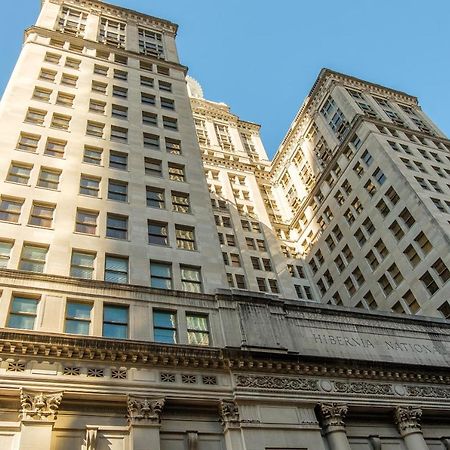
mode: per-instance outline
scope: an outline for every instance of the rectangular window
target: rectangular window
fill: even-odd
[[[146,189],[146,194],[147,206],[149,207],[161,209],[165,209],[164,189],[163,189],[147,186]]]
[[[128,139],[128,129],[112,125],[111,128],[111,132],[110,139],[113,141],[119,142],[126,143]]]
[[[55,81],[56,76],[57,72],[52,70],[46,69],[41,69],[39,76],[39,79],[49,82],[54,83]]]
[[[143,133],[143,139],[144,147],[150,148],[158,150],[160,149],[160,137],[157,135],[152,134],[148,133]]]
[[[112,168],[120,170],[127,170],[128,159],[128,155],[125,153],[110,150],[109,161],[109,167]]]
[[[113,84],[112,93],[113,97],[116,97],[126,99],[127,97],[128,89],[126,88],[114,85]]]
[[[37,125],[43,125],[47,112],[47,111],[30,108],[29,108],[26,115],[25,119],[25,123],[26,122]]]
[[[45,155],[59,158],[63,158],[64,156],[65,149],[67,142],[65,141],[57,140],[52,138],[48,138],[46,144],[44,152]]]
[[[99,195],[100,183],[101,179],[99,178],[81,174],[80,181],[80,187],[79,192],[80,194],[95,197],[97,198]]]
[[[40,171],[39,176],[37,182],[37,186],[48,189],[57,190],[59,186],[59,181],[61,173],[59,170],[42,167]]]
[[[173,191],[171,193],[172,206],[174,211],[182,213],[189,213],[190,211],[190,200],[189,195],[188,193]]]
[[[158,160],[150,158],[145,158],[144,162],[145,166],[145,174],[148,175],[160,177],[162,176],[162,164],[161,160]]]
[[[90,211],[79,209],[77,209],[76,220],[75,231],[80,233],[96,235],[97,231],[97,226],[98,212],[94,211]]]
[[[202,292],[201,270],[199,267],[195,267],[183,265],[180,264],[181,278],[182,286],[182,290],[190,292],[198,293]]]
[[[177,344],[177,329],[176,312],[156,310],[153,310],[153,321],[154,341],[160,343]]]
[[[6,179],[7,181],[26,185],[28,184],[32,167],[31,165],[27,165],[22,163],[12,162],[8,172],[8,174]]]
[[[106,103],[102,101],[99,100],[95,100],[91,99],[89,105],[89,111],[95,113],[101,114],[105,114]]]
[[[103,76],[107,76],[108,74],[109,69],[107,66],[103,66],[95,64],[94,67],[94,74],[100,75]]]
[[[116,256],[106,255],[105,264],[105,271],[104,278],[105,276],[105,281],[117,283],[128,283],[128,270],[129,262],[127,257],[120,257]]]
[[[68,301],[66,306],[65,325],[65,332],[71,334],[88,335],[90,334],[91,316],[92,308],[92,304],[84,303],[73,301]]]
[[[46,256],[48,251],[48,247],[39,246],[30,244],[24,244],[19,265],[19,270],[34,272],[43,273],[46,260]]]
[[[141,93],[141,103],[144,104],[148,105],[155,106],[156,102],[155,97],[156,96],[151,94],[145,93]]]
[[[108,199],[123,202],[127,202],[128,198],[128,183],[123,181],[115,180],[110,179],[108,186]]]
[[[101,165],[103,149],[101,148],[90,146],[85,145],[84,147],[83,158],[83,162],[86,163],[96,165]]]
[[[4,221],[9,222],[18,223],[21,211],[22,206],[24,201],[23,199],[11,199],[2,197],[0,203],[0,221]]]
[[[185,181],[185,175],[184,166],[179,164],[171,163],[169,161],[168,166],[169,180],[183,182]]]
[[[244,275],[239,274],[235,274],[236,283],[236,287],[239,289],[246,289],[246,283]]]
[[[51,228],[53,220],[54,213],[56,205],[37,203],[33,202],[28,223],[30,225],[32,225],[47,228]]]
[[[169,244],[168,237],[168,230],[167,223],[152,221],[148,221],[148,240],[149,244],[158,245],[162,245],[166,246]]]
[[[0,268],[7,268],[10,257],[10,255],[14,242],[10,241],[0,241]]]
[[[102,123],[91,121],[87,121],[87,123],[86,134],[92,136],[96,137],[103,138],[103,136],[105,125],[106,124]]]
[[[112,238],[126,240],[128,236],[128,217],[126,216],[108,213],[107,216],[106,232],[106,236]]]
[[[165,129],[176,130],[174,131],[178,130],[178,122],[176,118],[169,117],[165,116],[162,117],[163,121],[163,126]]]
[[[96,93],[106,94],[107,92],[107,87],[108,87],[107,83],[97,81],[93,80],[95,81],[92,81],[92,92],[98,92]]]
[[[438,258],[432,266],[432,267],[441,280],[444,285],[447,282],[450,277],[450,272],[449,270],[441,258]]]
[[[128,336],[128,316],[129,314],[128,307],[124,306],[110,305],[104,305],[103,312],[103,336],[106,337],[118,339],[126,339]]]
[[[172,266],[170,263],[151,261],[150,263],[151,287],[161,289],[172,289]]]
[[[140,82],[141,86],[143,86],[153,88],[154,86],[154,79],[149,77],[143,76],[141,74],[140,78]]]
[[[267,292],[267,288],[266,281],[264,278],[261,278],[257,277],[256,279],[258,286],[259,291],[263,292]]]
[[[36,100],[45,102],[49,102],[50,101],[50,97],[52,93],[52,90],[43,88],[41,87],[35,87],[33,94],[33,99]]]
[[[74,95],[62,92],[58,92],[56,102],[56,104],[67,107],[72,107],[75,97]]]
[[[168,82],[160,80],[159,79],[158,84],[159,90],[168,92],[172,92],[172,84]]]
[[[389,229],[397,240],[398,241],[400,241],[404,235],[405,234],[403,230],[400,226],[397,221],[394,220],[390,226],[389,225]]]
[[[48,52],[45,54],[44,61],[47,62],[54,64],[59,64],[61,59],[62,54],[50,53],[52,52]]]
[[[10,328],[15,328],[22,329],[33,330],[35,325],[35,321],[37,313],[37,309],[39,301],[36,299],[28,298],[17,295],[14,295],[12,298],[7,326]]]
[[[78,77],[73,75],[68,75],[70,74],[63,73],[61,79],[61,84],[64,85],[72,87],[76,87],[78,81]]]
[[[185,226],[181,225],[175,225],[176,242],[179,249],[190,250],[196,250],[195,231],[194,227]]]
[[[414,247],[410,244],[403,252],[408,259],[412,266],[413,267],[417,266],[417,265],[421,260],[420,256],[417,253]]]
[[[179,155],[182,153],[181,148],[181,141],[179,140],[173,139],[166,137],[165,140],[166,147],[166,151],[171,154]]]
[[[174,100],[166,98],[161,97],[160,100],[161,109],[162,108],[171,110],[175,110],[175,104]]]
[[[128,72],[122,70],[116,69],[114,69],[114,78],[119,80],[126,81],[127,81],[128,77]],[[118,62],[117,59],[116,62]],[[117,54],[116,57],[118,56]],[[125,63],[126,65],[126,62]]]
[[[210,345],[210,341],[208,320],[207,316],[190,313],[191,314],[186,314],[187,326],[188,340],[188,344],[195,345],[199,345],[206,346]]]
[[[77,70],[79,70],[81,62],[81,60],[76,59],[68,57],[67,56],[65,63],[65,67],[71,68]]]
[[[154,126],[158,126],[157,114],[146,111],[142,111],[142,120],[143,124],[148,125]]]
[[[87,279],[93,279],[94,269],[94,264],[96,255],[92,253],[88,253],[74,250],[72,252],[71,261],[70,276],[78,278]]]
[[[145,70],[151,72],[153,71],[153,64],[148,62],[143,61],[139,61],[140,68],[141,70]]]
[[[426,271],[421,277],[420,279],[429,293],[433,295],[440,289],[432,276],[429,271]]]

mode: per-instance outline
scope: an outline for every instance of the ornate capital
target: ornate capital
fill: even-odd
[[[320,413],[322,420],[323,428],[326,434],[335,431],[345,430],[345,424],[344,420],[348,411],[348,407],[344,404],[332,403],[320,403],[319,406]]]
[[[159,424],[160,420],[160,415],[165,403],[165,398],[151,398],[143,397],[129,396],[127,408],[128,414],[128,421],[132,424],[144,423],[151,424]]]
[[[402,436],[412,433],[421,432],[421,423],[422,410],[419,408],[411,406],[398,406],[395,410],[394,414],[395,420],[399,431]]]
[[[63,396],[63,392],[34,392],[21,389],[20,394],[20,398],[21,408],[19,416],[20,416],[21,420],[31,420],[52,421],[56,420],[57,412]]]
[[[233,401],[227,400],[221,400],[219,407],[219,411],[221,419],[223,425],[232,424],[237,424],[240,422],[239,411],[237,404]]]

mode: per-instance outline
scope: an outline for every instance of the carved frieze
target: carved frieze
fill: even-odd
[[[437,398],[441,398],[450,399],[450,389],[448,388],[428,386],[407,386],[407,395],[409,396],[420,397]]]
[[[319,409],[322,420],[322,424],[325,432],[326,433],[340,429],[345,430],[345,421],[344,421],[348,411],[348,407],[344,404],[334,403],[319,403]]]
[[[22,389],[20,392],[20,401],[21,405],[20,416],[21,420],[31,420],[52,421],[56,420],[57,412],[63,396],[63,392],[37,392],[27,391]]]
[[[233,401],[229,400],[221,400],[219,407],[219,411],[221,419],[223,425],[228,424],[237,424],[240,422],[239,411],[237,404]]]
[[[245,387],[269,389],[293,390],[298,391],[320,391],[319,380],[303,378],[264,376],[242,375],[236,375],[236,383],[238,387]]]
[[[417,432],[421,432],[421,422],[422,410],[419,408],[411,406],[398,406],[394,412],[394,418],[400,433],[402,436],[410,433]]]
[[[149,398],[145,397],[129,396],[128,399],[127,409],[128,413],[128,421],[132,424],[140,423],[159,424],[160,420],[160,415],[165,403],[165,398]]]
[[[372,395],[394,395],[393,386],[390,384],[379,384],[363,382],[344,382],[336,381],[334,385],[337,392],[353,394]]]

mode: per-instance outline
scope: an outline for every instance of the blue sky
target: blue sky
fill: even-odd
[[[450,0],[323,0],[314,2],[303,0],[229,0],[222,2],[210,0],[115,0],[112,3],[168,19],[179,24],[178,47],[182,63],[190,67],[190,74],[202,84],[206,98],[227,103],[242,119],[262,124],[263,141],[270,156],[275,152],[297,111],[322,67],[326,67],[410,93],[418,97],[423,109],[446,134],[450,135],[450,115],[446,106],[450,101],[450,35],[448,29],[448,19],[450,15]],[[4,89],[20,50],[24,29],[34,23],[39,10],[40,0],[18,0],[14,2],[4,1],[2,5],[3,17],[8,18],[0,29],[0,93]]]

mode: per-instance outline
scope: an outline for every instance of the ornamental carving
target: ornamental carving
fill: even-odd
[[[319,403],[319,409],[322,420],[322,424],[325,432],[326,433],[340,429],[345,429],[345,424],[344,420],[348,411],[348,407],[344,404],[332,403]]]
[[[127,418],[130,423],[146,422],[156,424],[160,423],[160,415],[163,409],[165,402],[165,398],[152,398],[129,396],[127,408],[128,414]]]
[[[395,410],[394,414],[395,420],[400,433],[402,436],[413,432],[421,432],[421,423],[422,410],[419,408],[411,406],[398,406]]]
[[[237,405],[234,401],[228,400],[224,400],[220,402],[219,411],[221,419],[223,425],[233,423],[239,423],[240,419],[239,414],[239,410]]]
[[[394,395],[393,388],[392,384],[376,384],[364,382],[340,382],[338,381],[334,383],[336,391],[342,393],[354,394],[373,395]]]
[[[301,391],[320,391],[319,382],[318,380],[310,379],[285,377],[263,376],[239,375],[236,378],[236,383],[238,387],[244,387],[268,389],[292,390]]]
[[[86,433],[85,442],[86,440],[86,450],[96,450],[97,444],[97,442],[98,428],[87,428]]]
[[[63,396],[63,392],[35,392],[20,390],[20,397],[21,408],[19,416],[23,420],[33,420],[52,421],[56,420],[57,412]]]
[[[446,388],[437,387],[421,386],[407,386],[407,392],[408,396],[422,397],[435,398],[446,398],[446,399],[450,398],[450,389]]]

